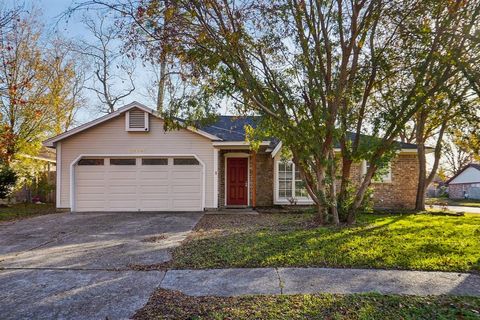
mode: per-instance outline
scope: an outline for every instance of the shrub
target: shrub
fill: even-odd
[[[11,193],[17,181],[17,176],[15,172],[10,167],[6,166],[1,166],[0,169],[0,198],[2,199],[8,197]]]

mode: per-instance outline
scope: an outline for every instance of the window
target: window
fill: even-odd
[[[292,191],[293,183],[292,185],[293,175],[293,162],[279,161],[278,164],[278,186],[279,198],[291,198],[293,193]]]
[[[389,163],[383,167],[379,168],[377,168],[377,170],[373,179],[372,178],[373,182],[381,183],[386,182],[391,182],[392,177],[391,168],[391,163]],[[370,165],[368,161],[364,161],[363,166],[363,174],[365,175]]]
[[[174,158],[174,165],[199,165],[199,161],[197,159],[193,158]]]
[[[95,166],[104,165],[104,159],[92,159],[84,158],[79,160],[78,165],[85,166]]]
[[[305,183],[301,177],[298,169],[293,162],[289,161],[277,161],[278,175],[278,198],[283,200],[292,198],[299,199],[309,199]]]
[[[168,159],[166,158],[143,158],[142,161],[142,165],[168,165]]]
[[[112,158],[114,159],[110,159],[110,165],[136,165],[136,159],[128,158],[130,159],[126,159]]]
[[[295,197],[298,198],[308,198],[308,195],[305,182],[303,180],[300,175],[300,172],[298,168],[295,168]]]

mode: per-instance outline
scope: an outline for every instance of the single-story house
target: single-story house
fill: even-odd
[[[454,199],[458,199],[471,198],[480,199],[480,164],[470,163],[461,170],[447,181],[448,188],[449,198]]]
[[[312,204],[294,162],[281,160],[282,143],[273,138],[261,142],[258,152],[251,151],[245,139],[245,124],[255,125],[255,117],[220,116],[216,123],[200,128],[188,128],[165,132],[162,119],[151,109],[137,102],[133,102],[109,114],[45,141],[44,145],[56,149],[57,161],[57,188],[56,199],[57,207],[75,211],[186,211],[215,209],[225,207],[252,207],[297,204]],[[382,180],[374,183],[374,200],[377,207],[396,208],[412,208],[415,202],[418,168],[415,145],[404,143]],[[366,169],[367,163],[356,163],[353,176],[358,180]]]

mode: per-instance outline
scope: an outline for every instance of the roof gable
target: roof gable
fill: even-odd
[[[156,112],[152,109],[138,102],[135,101],[133,102],[121,107],[112,113],[108,114],[89,122],[67,131],[54,137],[48,139],[43,142],[44,146],[49,147],[53,147],[55,143],[75,134],[79,133],[121,115],[125,112],[131,109],[135,108],[140,109],[146,112],[155,117],[160,118]],[[205,137],[212,140],[221,140],[221,139],[207,132],[191,127],[187,127],[187,130],[196,133]]]
[[[445,183],[449,184],[453,184],[472,183],[480,183],[480,164],[475,164],[471,163],[466,166],[459,172],[451,178]]]

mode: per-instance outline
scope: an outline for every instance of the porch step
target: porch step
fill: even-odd
[[[258,215],[259,213],[255,210],[251,208],[223,208],[223,209],[208,211],[207,210],[205,214],[224,215],[237,214],[241,214]]]

